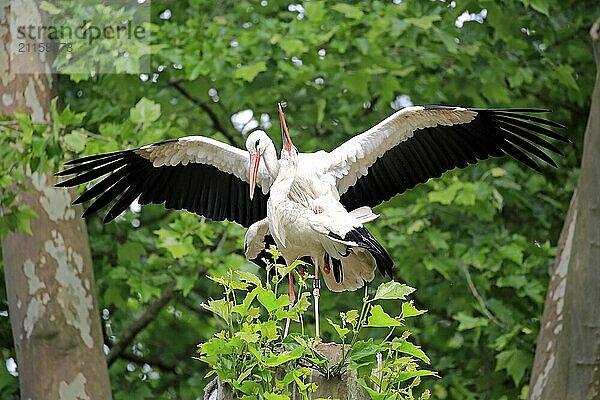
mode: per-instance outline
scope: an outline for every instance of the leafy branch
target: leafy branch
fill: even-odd
[[[415,289],[393,281],[381,285],[373,297],[369,297],[366,290],[361,310],[351,310],[340,313],[341,324],[327,317],[327,320],[337,333],[341,342],[341,358],[335,363],[320,352],[321,340],[304,334],[304,314],[310,306],[308,290],[300,293],[298,302],[291,307],[287,294],[279,294],[280,285],[290,271],[294,271],[297,265],[283,266],[271,263],[268,270],[274,270],[274,275],[264,284],[253,274],[243,271],[230,272],[224,277],[210,278],[223,287],[225,298],[207,301],[204,307],[225,322],[226,327],[211,339],[199,345],[199,359],[212,367],[208,376],[216,375],[233,390],[234,395],[244,398],[277,399],[289,398],[292,382],[303,399],[307,399],[318,388],[310,379],[314,369],[327,377],[339,377],[351,371],[355,373],[359,383],[373,399],[414,400],[413,391],[423,376],[438,376],[435,372],[420,368],[418,362],[429,363],[429,359],[420,348],[408,341],[411,332],[405,331],[399,338],[394,334],[407,318],[418,316],[426,312],[415,308],[412,302],[404,301]],[[394,317],[386,312],[380,303],[402,301],[400,315]],[[387,330],[386,336],[378,342],[371,338],[361,339],[366,329],[383,329]],[[284,322],[288,318],[298,323],[301,332],[292,332],[287,337],[282,335]],[[301,287],[308,287],[303,277],[298,275]],[[425,391],[419,399],[429,399],[429,392]],[[276,259],[278,255],[275,249],[272,256]]]
[[[174,296],[176,292],[176,283],[172,282],[164,287],[159,298],[155,301],[145,310],[143,314],[132,322],[126,330],[119,341],[114,344],[107,355],[107,363],[109,366],[121,356],[125,348],[130,345],[133,340],[137,335],[141,331],[150,323],[155,319],[160,312],[169,302]]]
[[[214,129],[222,134],[231,144],[239,144],[237,139],[235,135],[230,132],[220,121],[219,118],[212,108],[205,102],[199,98],[191,94],[182,86],[181,82],[177,80],[169,81],[169,85],[175,89],[185,98],[205,112],[208,116],[211,121],[212,125]]]

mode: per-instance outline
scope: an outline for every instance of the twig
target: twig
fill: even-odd
[[[169,365],[158,359],[149,358],[135,355],[135,354],[128,352],[122,352],[120,356],[122,359],[139,364],[147,364],[154,367],[158,368],[163,371],[172,373],[176,375],[180,375],[177,371],[175,366]]]
[[[107,356],[107,363],[109,367],[113,362],[122,355],[124,349],[132,342],[136,335],[146,327],[149,323],[153,321],[165,305],[172,299],[175,294],[175,290],[176,284],[173,282],[163,288],[160,297],[149,306],[141,316],[132,322],[120,340],[113,345]]]
[[[510,328],[495,318],[495,317],[488,309],[483,298],[479,293],[476,288],[473,282],[470,274],[468,270],[468,266],[463,264],[463,270],[469,287],[472,293],[477,300],[487,318],[497,325],[503,329],[507,330]]]
[[[179,81],[170,81],[169,85],[176,89],[181,95],[200,108],[207,113],[212,123],[213,128],[223,134],[231,144],[238,144],[235,136],[230,133],[221,123],[217,115],[207,103],[196,97],[192,95],[181,85]]]
[[[526,94],[534,97],[540,100],[546,104],[552,105],[557,107],[566,109],[573,113],[580,115],[585,113],[585,109],[580,108],[569,103],[562,102],[558,100],[549,97],[541,93],[533,91],[526,87],[519,88]]]
[[[101,141],[106,142],[110,142],[111,140],[103,136],[92,132],[85,129],[80,129],[80,131],[87,136],[95,139]]]

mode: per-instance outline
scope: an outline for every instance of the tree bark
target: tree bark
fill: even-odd
[[[2,243],[3,258],[11,324],[16,351],[21,394],[21,399],[104,400],[112,398],[104,354],[98,309],[95,297],[93,270],[85,222],[81,217],[81,208],[71,206],[71,194],[65,190],[55,188],[52,175],[29,171],[28,191],[18,191],[17,202],[31,207],[40,216],[31,223],[32,234],[10,234]],[[11,37],[10,26],[42,26],[42,16],[36,0],[3,1],[0,7],[0,28],[3,44],[0,50],[0,114],[10,115],[17,111],[30,114],[35,123],[50,123],[50,106],[54,83],[46,53],[27,52],[10,57],[8,53]],[[25,64],[31,71],[32,63],[42,73],[27,75],[17,73]]]
[[[581,169],[576,192],[573,196],[568,214],[563,229],[546,300],[543,319],[538,341],[530,385],[529,400],[567,399],[571,400],[600,399],[600,208],[600,18],[590,31],[596,64],[598,69],[585,136]]]

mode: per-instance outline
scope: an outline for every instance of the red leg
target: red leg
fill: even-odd
[[[315,328],[316,332],[315,337],[318,338],[320,334],[320,323],[319,306],[320,288],[319,271],[319,267],[317,262],[313,258],[314,269],[313,292],[315,312]]]
[[[290,309],[292,308],[294,303],[295,303],[295,298],[294,281],[293,274],[291,271],[288,275],[289,287],[289,303],[290,301],[288,308]],[[291,322],[289,318],[286,319],[286,324],[284,330],[283,337],[286,337],[289,331],[290,323]]]
[[[291,271],[288,275],[289,285],[289,293],[290,303],[291,305],[295,303],[296,295],[295,297],[294,282],[293,274]]]

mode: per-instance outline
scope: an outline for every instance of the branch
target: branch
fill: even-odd
[[[132,322],[120,340],[113,345],[107,356],[107,364],[110,367],[114,361],[122,355],[124,349],[131,344],[136,335],[146,327],[149,323],[153,321],[165,305],[172,299],[175,294],[175,290],[176,284],[173,282],[164,287],[159,298],[150,305],[141,316]]]
[[[234,135],[232,135],[226,127],[222,125],[217,115],[208,104],[197,97],[192,95],[181,85],[179,81],[170,81],[169,85],[176,89],[180,94],[194,104],[207,113],[212,123],[212,127],[219,132],[224,135],[231,144],[237,144],[237,141]]]
[[[169,365],[165,363],[159,359],[150,358],[139,356],[129,352],[122,352],[119,358],[138,364],[147,364],[153,367],[159,368],[161,370],[165,372],[169,372],[175,375],[180,375],[177,371],[175,366]]]
[[[471,278],[467,265],[463,265],[463,270],[465,274],[468,285],[472,293],[477,300],[487,318],[495,324],[503,329],[508,330],[509,328],[508,326],[502,323],[498,320],[495,317],[488,309],[483,298],[479,293],[476,288]]]
[[[569,111],[578,115],[585,114],[586,110],[582,108],[580,108],[573,104],[569,103],[562,102],[556,99],[551,98],[543,94],[531,90],[524,86],[520,88],[524,94],[533,96],[539,100],[541,100],[544,104],[551,105],[561,108],[563,108]]]

